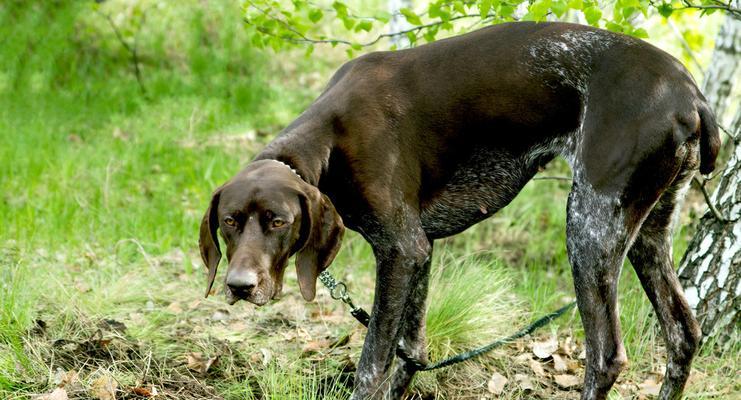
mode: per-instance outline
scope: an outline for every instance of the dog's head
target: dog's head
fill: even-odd
[[[225,281],[227,300],[231,305],[242,298],[257,305],[262,305],[279,296],[282,289],[283,276],[289,257],[297,252],[296,267],[301,294],[309,302],[315,297],[317,275],[331,263],[339,249],[344,230],[342,222],[330,200],[315,187],[305,182],[285,164],[271,160],[261,160],[251,164],[231,180],[216,190],[201,223],[199,245],[202,258],[208,269],[208,280],[206,296],[210,293],[221,256],[217,233],[219,229],[226,244],[226,254],[229,263]]]

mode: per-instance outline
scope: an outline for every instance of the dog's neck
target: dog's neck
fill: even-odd
[[[299,179],[304,180],[301,175],[297,172],[297,170],[290,165],[282,161],[272,159],[266,161],[272,161],[282,165],[291,170]]]
[[[288,127],[260,153],[253,160],[273,160],[284,164],[303,180],[312,185],[317,186],[322,175],[327,169],[329,162],[329,157],[334,144],[334,130],[321,120],[324,120],[318,116],[313,117],[305,115],[311,113],[311,108],[295,122]]]

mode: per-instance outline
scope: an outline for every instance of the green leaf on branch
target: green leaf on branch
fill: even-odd
[[[634,7],[625,7],[627,8],[623,8],[620,14],[617,15],[622,15],[622,18],[627,19],[628,19],[636,12],[636,8]]]
[[[333,8],[336,12],[339,17],[344,17],[348,16],[348,11],[347,7],[344,3],[337,1],[335,1],[332,5]]]
[[[525,15],[523,19],[528,20],[541,21],[545,18],[549,11],[551,4],[551,0],[536,0],[529,8],[529,12]]]
[[[648,32],[643,28],[640,28],[633,30],[630,34],[633,36],[644,39],[649,37]]]
[[[454,10],[461,14],[466,14],[466,12],[464,4],[462,1],[455,1],[453,4]]]
[[[479,10],[482,18],[485,18],[488,14],[491,8],[492,4],[492,0],[482,0],[479,5]]]
[[[572,9],[581,10],[585,7],[584,6],[583,0],[569,0],[568,3],[568,7]]]
[[[498,8],[498,13],[501,17],[506,19],[511,17],[516,9],[514,7],[508,4],[506,4],[502,3]]]
[[[591,25],[597,26],[602,16],[602,11],[598,8],[594,6],[591,6],[583,10],[586,21]]]
[[[310,21],[314,23],[318,22],[322,19],[323,15],[323,14],[322,10],[318,9],[313,9],[309,12],[308,16]]]
[[[418,25],[422,25],[422,21],[421,21],[420,17],[411,10],[408,8],[403,8],[399,10],[400,12],[410,24],[420,26]]]
[[[392,16],[390,13],[384,11],[380,11],[375,13],[374,18],[384,23],[388,23],[390,20]]]
[[[672,14],[673,12],[673,8],[671,4],[667,3],[663,3],[657,7],[657,9],[660,15],[661,15],[665,18],[669,18]]]
[[[607,21],[605,25],[605,28],[611,31],[616,32],[622,33],[624,31],[623,26],[619,24],[612,21]]]
[[[361,21],[356,25],[355,30],[355,32],[359,32],[361,30],[368,32],[372,30],[373,25],[372,21],[366,20],[362,21]]]
[[[415,33],[411,32],[407,32],[406,35],[410,43],[410,45],[414,45],[417,41],[417,37]]]
[[[355,24],[355,20],[351,18],[346,16],[341,18],[344,26],[346,30],[351,30]]]
[[[423,36],[425,40],[429,43],[430,42],[434,42],[436,39],[437,30],[430,29],[426,31]]]
[[[568,9],[568,7],[565,1],[566,0],[556,0],[551,3],[550,9],[557,17],[561,17],[565,14]]]

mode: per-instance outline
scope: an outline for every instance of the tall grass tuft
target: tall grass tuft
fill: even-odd
[[[430,361],[434,362],[491,342],[512,333],[514,326],[519,326],[526,315],[522,303],[515,297],[508,271],[502,267],[496,259],[485,254],[461,257],[447,253],[439,257],[431,274],[430,288],[427,313],[427,347]],[[426,392],[434,392],[436,396],[455,393],[455,389],[451,385],[457,384],[456,376],[480,377],[480,381],[485,382],[487,358],[490,354],[468,362],[432,372],[423,372],[418,375],[415,384],[416,389]]]
[[[470,349],[472,345],[489,342],[509,331],[512,324],[522,316],[520,304],[512,294],[512,285],[505,271],[496,260],[478,256],[458,257],[446,254],[439,261],[431,276],[427,324],[428,353],[434,360]]]

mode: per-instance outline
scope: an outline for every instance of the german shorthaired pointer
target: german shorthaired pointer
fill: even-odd
[[[390,372],[397,343],[417,359],[425,360],[425,304],[433,240],[461,232],[507,205],[542,166],[557,156],[565,157],[573,170],[573,184],[567,207],[567,243],[579,309],[585,330],[587,363],[581,399],[604,399],[627,360],[620,333],[616,290],[623,260],[627,254],[658,316],[666,342],[668,362],[660,399],[679,399],[702,333],[686,301],[672,265],[670,225],[682,193],[694,171],[711,173],[720,143],[714,116],[687,70],[674,58],[641,40],[573,23],[505,23],[405,51],[369,53],[340,67],[322,94],[239,174],[215,191],[200,228],[200,252],[209,270],[208,289],[210,293],[221,254],[216,233],[220,228],[229,262],[225,283],[229,304],[244,299],[260,306],[279,296],[288,259],[294,253],[301,294],[308,302],[314,298],[317,275],[329,266],[338,251],[345,226],[360,233],[372,245],[378,268],[372,316],[357,371],[353,399],[401,398],[415,370],[399,359]]]

